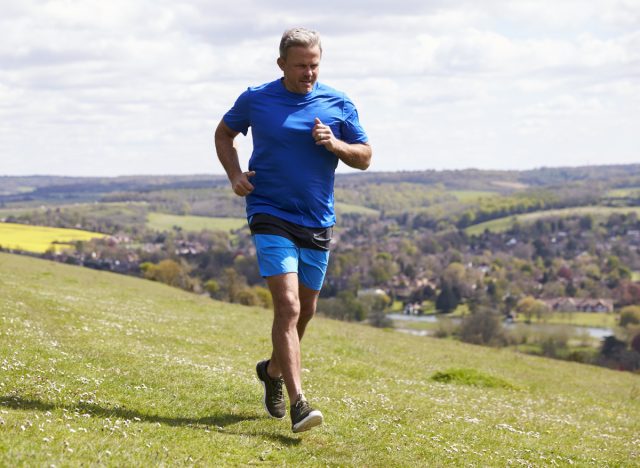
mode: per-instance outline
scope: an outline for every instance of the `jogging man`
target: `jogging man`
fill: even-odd
[[[304,397],[302,388],[300,343],[308,323],[314,314],[328,263],[332,227],[335,223],[333,187],[335,170],[340,160],[351,167],[364,170],[369,166],[372,152],[367,136],[360,124],[355,106],[344,93],[317,82],[322,52],[320,38],[316,32],[301,28],[286,30],[281,39],[277,64],[283,73],[283,77],[269,83],[249,88],[239,96],[232,108],[224,116],[214,133],[217,155],[225,170],[235,194],[246,197],[247,217],[256,248],[260,273],[265,278],[274,301],[274,317],[272,329],[272,353],[270,359],[259,362],[256,367],[257,375],[264,388],[264,406],[271,417],[282,419],[287,414],[282,385],[286,386],[289,399],[293,433],[305,431],[323,423],[323,413],[312,408]],[[240,133],[246,134],[250,126],[252,130],[253,148],[248,171],[242,172],[233,140]]]

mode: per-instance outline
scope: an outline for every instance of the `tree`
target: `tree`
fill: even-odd
[[[209,293],[211,297],[215,297],[216,293],[220,290],[220,286],[218,282],[213,279],[209,279],[204,285],[204,289]]]
[[[446,280],[442,284],[441,291],[436,300],[436,308],[439,312],[444,313],[449,313],[456,309],[460,302],[460,297],[457,291]]]
[[[253,288],[262,306],[267,309],[273,309],[273,300],[270,291],[266,288],[259,286],[254,286]]]
[[[367,311],[367,314],[370,324],[376,327],[383,328],[392,326],[392,322],[386,315],[386,311],[391,303],[391,300],[388,295],[384,294],[385,295],[370,295],[360,299]]]
[[[516,306],[516,310],[518,314],[522,314],[525,318],[526,323],[531,323],[531,319],[535,316],[539,319],[547,318],[546,317],[550,312],[549,307],[542,301],[538,300],[531,296],[526,296],[519,300]]]
[[[624,306],[636,304],[640,304],[640,284],[627,281],[622,281],[618,286],[615,291],[615,295],[617,302],[619,306]]]
[[[465,317],[462,321],[460,329],[460,336],[461,340],[472,344],[500,346],[505,344],[506,340],[504,330],[499,315],[490,309],[482,307],[475,312]]]
[[[629,325],[636,325],[640,324],[640,306],[626,306],[621,309],[619,325],[622,327],[626,327]]]
[[[225,268],[220,279],[220,289],[218,292],[218,298],[225,301],[232,302],[239,302],[239,295],[247,286],[245,278],[232,268]]]
[[[164,259],[156,265],[147,262],[141,265],[143,272],[145,278],[164,283],[176,287],[188,290],[192,290],[194,285],[193,282],[189,276],[187,267],[182,265],[171,259]]]

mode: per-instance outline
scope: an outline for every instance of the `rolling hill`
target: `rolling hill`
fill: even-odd
[[[619,466],[638,464],[640,449],[640,381],[637,375],[441,340],[416,337],[320,318],[314,319],[303,342],[303,374],[307,396],[325,415],[326,425],[307,433],[292,435],[288,421],[269,420],[263,412],[254,366],[268,351],[271,313],[262,309],[225,304],[148,281],[8,254],[0,254],[0,465],[109,465],[113,466],[259,464],[367,466],[504,465]]]

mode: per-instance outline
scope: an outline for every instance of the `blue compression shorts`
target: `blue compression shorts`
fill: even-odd
[[[258,264],[261,276],[266,277],[287,273],[297,273],[300,282],[310,289],[318,291],[322,288],[329,260],[329,251],[304,248],[299,248],[290,240],[282,236],[266,234],[256,234],[252,236],[257,252]]]

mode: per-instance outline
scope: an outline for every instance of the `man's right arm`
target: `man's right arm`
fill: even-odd
[[[249,181],[249,177],[255,176],[255,171],[243,172],[240,165],[237,151],[233,143],[235,138],[239,133],[228,126],[221,120],[215,132],[215,145],[218,157],[227,175],[233,190],[238,196],[245,196],[252,192],[254,187]]]

